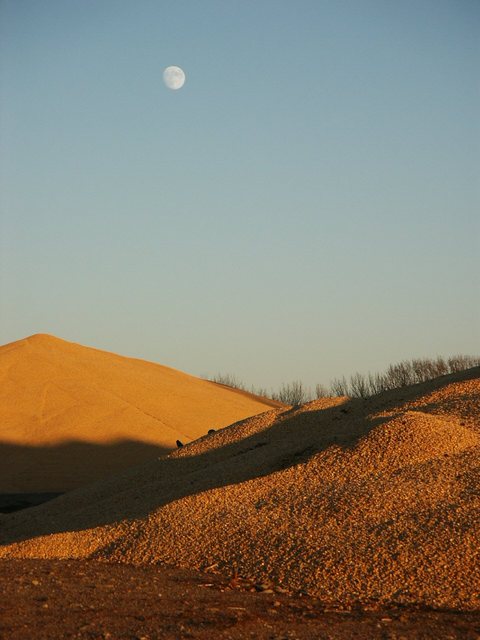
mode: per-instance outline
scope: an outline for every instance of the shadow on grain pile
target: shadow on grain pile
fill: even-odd
[[[236,484],[271,474],[308,461],[313,456],[333,446],[345,450],[354,448],[360,440],[373,430],[396,416],[395,407],[411,402],[452,382],[459,382],[479,377],[479,367],[467,371],[442,377],[435,380],[392,391],[364,400],[337,398],[322,399],[286,410],[277,409],[243,420],[197,440],[179,450],[110,478],[68,493],[39,507],[1,517],[0,541],[2,545],[56,533],[79,531],[116,523],[144,518],[158,508],[180,499],[213,489]],[[376,411],[388,411],[388,417],[370,417]],[[86,455],[103,455],[101,448],[94,451],[85,451]],[[422,411],[436,408],[435,404],[423,404]],[[249,426],[256,425],[253,433],[249,433]],[[125,443],[129,446],[136,446],[140,443]],[[67,524],[64,513],[70,514]],[[39,453],[39,464],[43,456]]]
[[[215,446],[215,440],[221,440],[223,430],[211,434],[194,442],[206,442],[212,448],[201,454],[188,455],[193,442],[179,450],[94,484],[67,493],[37,508],[14,514],[4,521],[0,531],[0,543],[5,544],[47,534],[88,529],[129,519],[144,518],[153,510],[176,500],[212,489],[239,483],[270,474],[307,460],[310,456],[335,444],[344,447],[354,446],[358,439],[376,424],[359,422],[354,432],[342,432],[340,425],[346,416],[359,407],[359,402],[342,400],[339,406],[312,411],[298,416],[296,408],[285,411],[274,410],[261,415],[277,421],[266,430],[224,446]],[[340,428],[335,435],[329,433],[321,434],[322,425],[338,422]],[[65,508],[74,515],[71,526],[65,527],[64,516]],[[249,422],[250,418],[225,428],[228,430]],[[298,442],[298,447],[292,451],[290,441],[293,436]],[[148,494],[143,491],[147,484],[149,489]],[[141,475],[141,485],[135,480]],[[227,460],[229,465],[227,470],[224,465]],[[20,533],[25,528],[25,534]]]
[[[38,505],[79,486],[89,484],[96,480],[101,480],[129,468],[168,454],[172,449],[150,443],[131,439],[123,439],[114,442],[96,443],[75,440],[58,444],[28,445],[0,441],[0,460],[2,460],[2,473],[4,478],[11,477],[11,482],[3,482],[0,497],[0,513],[11,504],[16,505],[14,495],[18,496],[17,504],[19,509]],[[92,466],[100,468],[102,472],[92,479]],[[65,468],[71,473],[71,478],[58,482],[65,474]],[[36,478],[37,488],[32,487],[32,478]],[[84,465],[87,460],[90,465]]]

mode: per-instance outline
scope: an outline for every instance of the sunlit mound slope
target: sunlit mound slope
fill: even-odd
[[[271,581],[293,590],[304,590],[330,601],[375,600],[467,609],[480,608],[480,367],[364,400],[322,399],[291,410],[273,410],[204,437],[165,458],[127,472],[117,478],[68,494],[40,507],[2,517],[0,554],[7,557],[66,558],[93,558],[115,562],[166,563],[186,567],[213,567],[228,573],[237,568],[240,574],[261,581]]]
[[[157,364],[124,357],[71,343],[48,335],[40,334],[0,347],[0,493],[64,491],[101,478],[135,464],[154,458],[175,448],[177,439],[185,443],[204,435],[210,428],[217,429],[238,420],[270,409],[272,405],[265,399],[217,385]]]

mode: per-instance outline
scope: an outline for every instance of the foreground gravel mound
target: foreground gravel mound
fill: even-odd
[[[278,409],[243,421],[201,439],[149,465],[130,470],[120,477],[71,493],[40,507],[4,517],[0,522],[4,545],[0,552],[5,557],[66,558],[94,558],[106,561],[143,563],[166,563],[182,567],[238,572],[258,582],[271,582],[293,591],[303,590],[329,601],[378,600],[382,602],[419,603],[440,608],[480,609],[480,416],[480,367],[364,400],[322,399],[287,411]]]

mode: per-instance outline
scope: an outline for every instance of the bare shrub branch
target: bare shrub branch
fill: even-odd
[[[332,395],[337,396],[349,396],[349,389],[348,384],[345,377],[340,378],[342,379],[338,378],[332,380],[330,386]]]
[[[350,396],[357,398],[365,398],[370,395],[368,387],[368,379],[363,375],[357,372],[350,377]]]
[[[216,383],[225,385],[234,388],[245,390],[245,385],[240,381],[232,374],[223,374],[219,373],[211,379]]]
[[[296,381],[287,384],[283,383],[277,395],[276,393],[274,398],[285,404],[294,405],[301,404],[306,401],[307,395],[305,390],[301,381]]]
[[[317,399],[322,398],[328,397],[329,396],[329,392],[327,388],[323,385],[321,384],[317,384],[315,388],[315,394]]]

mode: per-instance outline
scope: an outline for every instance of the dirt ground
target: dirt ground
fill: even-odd
[[[480,612],[459,613],[410,608],[379,608],[375,604],[346,607],[328,606],[307,595],[292,596],[278,592],[266,585],[254,587],[241,581],[212,573],[199,573],[154,565],[145,566],[69,560],[14,560],[0,560],[0,639],[5,640],[48,640],[76,638],[94,640],[142,640],[194,638],[204,639],[315,640],[379,639],[386,640],[480,640]]]

